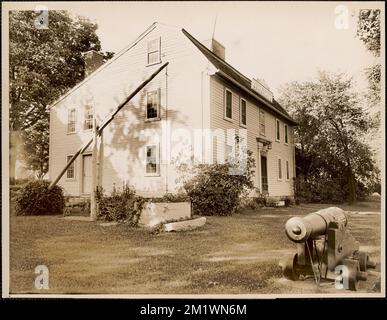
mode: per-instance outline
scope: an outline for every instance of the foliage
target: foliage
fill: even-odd
[[[143,197],[136,195],[135,190],[125,185],[121,191],[114,190],[110,196],[103,195],[103,189],[98,189],[96,193],[96,200],[98,208],[98,218],[108,221],[123,221],[133,226],[137,226],[144,205],[146,201]]]
[[[38,176],[43,176],[48,171],[48,134],[49,114],[46,108],[61,95],[84,78],[84,62],[82,58],[82,53],[93,49],[98,52],[101,48],[100,42],[96,33],[97,25],[82,17],[72,17],[68,12],[51,10],[48,17],[48,29],[39,29],[34,26],[34,20],[37,14],[33,11],[11,11],[9,17],[9,51],[10,66],[9,70],[10,92],[10,124],[12,130],[22,130],[28,155],[27,161],[29,168],[38,171]],[[106,53],[104,58],[108,59],[112,57],[112,53]]]
[[[247,192],[253,188],[254,160],[250,151],[247,151],[247,155],[246,164],[244,172],[237,173],[232,170],[237,170],[238,164],[235,160],[221,164],[200,164],[195,166],[192,170],[193,175],[183,183],[184,188],[191,200],[194,213],[205,215],[230,215],[236,211],[240,204],[242,198]]]
[[[380,21],[380,9],[364,9],[359,11],[357,29],[357,37],[362,40],[366,47],[376,58],[380,57],[381,40]],[[377,61],[372,65],[366,68],[365,69],[365,75],[368,82],[368,91],[365,96],[366,101],[370,110],[375,109],[375,129],[372,135],[375,135],[380,127],[380,113],[381,91],[381,63]]]
[[[296,191],[297,192],[304,189],[314,195],[306,196],[302,193],[297,196],[315,200],[314,194],[327,191],[328,195],[321,195],[320,198],[326,199],[337,196],[352,202],[356,200],[356,188],[360,182],[373,179],[376,168],[370,148],[363,141],[364,135],[371,129],[372,122],[360,105],[358,95],[354,92],[352,79],[340,74],[329,74],[325,72],[320,72],[316,80],[302,83],[294,82],[289,84],[282,89],[281,103],[290,110],[291,114],[300,123],[295,129],[297,176],[302,177],[302,183]],[[330,194],[337,188],[344,191],[337,194]],[[332,190],[326,188],[328,184]]]
[[[184,202],[190,201],[190,199],[186,193],[179,192],[181,193],[167,193],[160,197],[147,198],[147,200],[151,200],[151,201],[156,203],[163,202],[169,203]]]
[[[379,56],[380,54],[381,41],[380,20],[380,9],[363,9],[359,11],[358,20],[357,31],[357,35],[359,39],[363,41],[367,49],[372,52],[375,56]]]
[[[58,186],[54,186],[49,192],[48,187],[50,183],[49,181],[41,180],[37,180],[29,182],[20,189],[16,198],[16,214],[21,215],[41,215],[58,214],[62,214],[65,204],[65,199],[63,193],[63,189]]]

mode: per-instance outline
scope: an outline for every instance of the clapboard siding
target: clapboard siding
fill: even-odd
[[[104,131],[103,138],[104,143],[103,186],[105,190],[111,191],[113,187],[120,188],[126,183],[133,186],[142,194],[161,194],[174,189],[176,174],[174,169],[162,163],[159,176],[149,177],[145,175],[145,145],[152,143],[152,139],[162,134],[162,124],[166,121],[170,122],[171,130],[179,128],[201,128],[203,124],[203,113],[197,111],[202,109],[202,71],[206,66],[206,61],[193,45],[178,29],[157,24],[137,45],[117,58],[67,95],[50,109],[50,176],[52,180],[65,165],[67,155],[74,153],[93,133],[82,130],[83,116],[83,109],[86,104],[92,104],[95,109],[96,118],[99,123],[147,77],[162,65],[147,66],[147,42],[161,36],[161,63],[169,61],[169,65],[133,99],[126,105]],[[145,122],[146,93],[156,89],[161,89],[161,121]],[[77,195],[81,194],[81,156],[76,161],[76,180],[69,181],[64,177],[59,181],[69,195]],[[67,134],[67,111],[74,106],[77,110],[77,134]],[[160,154],[167,155],[166,141],[160,139],[159,147]],[[146,129],[154,130],[150,137],[142,139]]]
[[[51,179],[55,178],[66,164],[67,156],[74,154],[81,145],[91,138],[93,132],[83,130],[84,109],[85,105],[93,105],[98,124],[118,106],[135,88],[162,64],[147,66],[147,42],[161,36],[161,63],[169,62],[168,66],[162,71],[139,93],[125,106],[104,131],[103,136],[103,171],[102,186],[108,193],[114,188],[119,189],[125,184],[134,186],[139,193],[145,195],[161,195],[167,192],[174,192],[179,185],[175,182],[178,177],[177,169],[167,161],[181,154],[189,154],[191,150],[181,146],[181,141],[177,141],[179,130],[188,130],[191,144],[198,145],[193,140],[193,135],[196,129],[217,129],[221,131],[229,129],[239,129],[240,117],[239,104],[241,95],[247,102],[247,145],[256,160],[256,175],[254,180],[256,187],[260,186],[260,171],[257,144],[259,112],[259,106],[235,87],[214,74],[214,70],[206,58],[178,28],[156,24],[142,35],[138,41],[130,50],[126,50],[86,79],[58,101],[50,110],[50,163],[49,174]],[[273,148],[268,153],[269,193],[274,196],[292,195],[293,159],[294,146],[275,142],[275,116],[266,110],[266,138],[272,141]],[[159,175],[150,177],[145,174],[145,146],[151,144],[159,145],[160,171]],[[159,89],[161,94],[160,121],[146,122],[146,92]],[[69,181],[64,175],[58,183],[64,187],[66,194],[81,195],[82,177],[82,156],[75,161],[75,179]],[[232,123],[224,119],[224,91],[227,86],[233,93],[233,106]],[[76,133],[67,135],[67,124],[68,110],[72,108],[76,108]],[[284,180],[278,181],[278,169],[276,165],[278,155],[282,160]],[[288,159],[291,177],[288,182],[285,178],[285,164]],[[214,145],[213,153],[224,154],[224,145]],[[202,152],[208,151],[209,146],[203,143]],[[165,127],[172,136],[166,135]]]
[[[247,105],[247,147],[253,154],[255,161],[255,172],[254,183],[256,188],[260,188],[260,181],[261,177],[260,170],[260,162],[258,150],[257,137],[260,137],[259,130],[259,109],[262,108],[265,113],[265,120],[266,132],[265,139],[272,141],[272,149],[268,151],[267,155],[268,173],[269,196],[292,196],[293,192],[294,160],[293,161],[294,151],[294,146],[291,142],[290,135],[292,128],[289,124],[289,144],[285,145],[283,139],[284,130],[283,125],[283,121],[281,121],[281,142],[275,142],[275,115],[262,106],[251,99],[238,88],[216,75],[211,77],[210,85],[211,99],[211,112],[210,123],[213,130],[219,128],[223,130],[234,129],[237,131],[241,128],[240,123],[240,98],[246,99]],[[233,121],[231,122],[224,117],[224,97],[226,88],[231,90],[233,94],[232,105],[232,113]],[[278,167],[277,165],[278,157],[282,158],[282,173],[283,177],[282,181],[278,181]],[[216,150],[214,150],[214,157],[217,152],[224,153],[224,145],[214,144]],[[290,179],[286,180],[286,160],[289,161],[289,169]]]

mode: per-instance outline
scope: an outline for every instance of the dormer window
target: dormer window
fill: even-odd
[[[93,108],[91,105],[87,105],[85,108],[84,123],[84,130],[88,130],[93,129]]]
[[[161,62],[161,49],[160,51],[161,45],[161,39],[159,36],[159,38],[152,40],[148,42],[147,53],[147,64],[150,65],[156,64]]]

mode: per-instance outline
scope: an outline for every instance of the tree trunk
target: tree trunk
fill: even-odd
[[[349,192],[348,197],[348,201],[351,205],[352,204],[356,201],[356,194],[355,181],[352,169],[352,168],[349,164],[348,169],[348,190]]]

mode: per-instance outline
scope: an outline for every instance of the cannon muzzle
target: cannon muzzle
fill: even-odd
[[[329,208],[312,213],[309,214],[304,217],[295,217],[291,218],[286,222],[285,227],[286,234],[291,241],[298,243],[307,241],[309,239],[314,239],[326,234],[329,226],[332,223],[336,223],[339,227],[341,226],[345,227],[347,224],[347,218],[343,210],[334,206]]]

